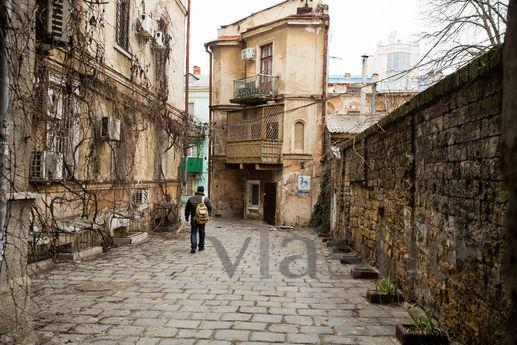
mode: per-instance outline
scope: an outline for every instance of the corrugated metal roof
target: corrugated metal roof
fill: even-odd
[[[357,115],[335,114],[326,114],[326,126],[330,133],[340,133],[338,134],[349,133],[354,134],[359,133],[365,130],[372,125],[379,121],[384,115]]]
[[[362,76],[352,76],[349,78],[345,78],[345,76],[343,75],[329,75],[328,80],[329,83],[346,84],[352,84],[361,83],[362,81]],[[374,81],[372,77],[370,76],[371,77],[367,77],[367,83],[370,83]]]

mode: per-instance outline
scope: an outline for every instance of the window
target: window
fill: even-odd
[[[145,189],[138,189],[134,191],[133,196],[133,203],[138,204],[144,204],[148,203],[149,197],[149,191]]]
[[[247,197],[248,209],[258,209],[260,204],[260,181],[256,180],[249,180],[248,183],[247,193]]]
[[[193,102],[189,102],[188,105],[188,114],[190,115],[194,115],[194,104]]]
[[[266,136],[267,140],[278,140],[279,136],[279,123],[277,122],[266,123]]]
[[[43,173],[42,165],[43,159],[42,155],[43,156],[42,152],[34,152],[32,155],[31,159],[30,172],[30,177],[34,179],[40,178],[44,178]]]
[[[294,130],[294,152],[297,153],[303,153],[304,151],[304,140],[305,142],[304,133],[304,123],[300,121],[299,121],[295,123]]]
[[[130,7],[129,0],[117,0],[116,17],[116,42],[118,46],[119,46],[127,51],[129,48],[129,23]]]
[[[410,67],[410,53],[404,52],[396,52],[392,53],[389,53],[387,56],[388,61],[387,62],[387,71],[390,72],[398,72],[408,70]]]
[[[260,70],[260,74],[262,74],[270,76],[273,74],[272,63],[273,65],[273,43],[262,46],[261,49]]]

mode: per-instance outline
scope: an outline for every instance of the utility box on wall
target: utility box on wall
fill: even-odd
[[[187,173],[197,174],[201,174],[203,171],[203,158],[197,157],[187,157]],[[185,157],[183,157],[181,161],[181,169],[182,173],[185,173]]]

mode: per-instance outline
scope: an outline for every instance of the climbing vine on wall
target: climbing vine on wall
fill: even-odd
[[[309,226],[316,228],[322,232],[330,232],[330,220],[331,198],[331,171],[330,167],[326,167],[322,180],[321,185],[321,191],[317,202],[314,207],[309,224]]]

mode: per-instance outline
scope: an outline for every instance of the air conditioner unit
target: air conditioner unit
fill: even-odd
[[[63,156],[61,153],[57,153],[48,151],[36,151],[32,153],[30,169],[30,179],[35,181],[42,180],[48,181],[51,180],[61,180],[63,177]]]
[[[241,51],[242,60],[247,61],[256,59],[255,58],[255,49],[253,48],[246,48]]]
[[[120,119],[115,118],[111,117],[102,117],[101,122],[101,131],[100,135],[103,140],[110,141],[120,141],[121,126]]]
[[[142,37],[147,38],[152,38],[154,35],[154,27],[152,18],[149,15],[145,14],[141,14],[138,18],[138,32]]]
[[[165,34],[161,31],[157,31],[154,36],[155,42],[155,47],[159,49],[164,49],[165,47]]]
[[[47,14],[46,21],[47,33],[49,33],[53,40],[60,42],[67,43],[70,41],[71,31],[71,13],[70,0],[48,0],[47,7]]]
[[[145,189],[139,189],[135,190],[132,197],[133,201],[133,203],[138,204],[147,204],[149,200],[149,190]]]

